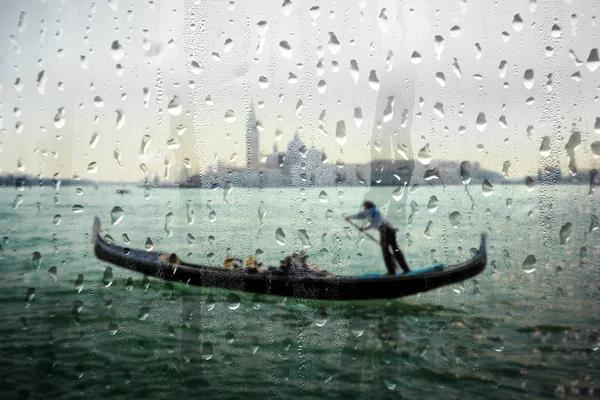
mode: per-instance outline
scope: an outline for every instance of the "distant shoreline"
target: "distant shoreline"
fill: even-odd
[[[134,189],[143,189],[147,188],[166,189],[174,189],[178,188],[216,190],[224,188],[225,180],[218,184],[191,185],[183,183],[168,183],[162,182],[157,184],[132,181],[123,182],[111,181],[74,180],[70,179],[68,180],[62,180],[59,186],[70,187],[91,187],[114,188],[121,194],[129,194],[127,190]],[[330,187],[338,188],[351,187],[392,187],[397,188],[403,186],[409,188],[415,185],[428,187],[439,186],[457,187],[464,186],[469,187],[480,186],[483,182],[471,182],[467,185],[460,183],[442,183],[438,182],[434,183],[424,181],[420,182],[410,182],[406,185],[400,184],[378,184],[374,182],[370,184],[350,184],[346,183],[334,184],[319,184],[319,185],[303,183],[304,184],[280,185],[262,185],[234,184],[233,187],[263,189],[270,188],[307,188]],[[0,180],[0,188],[25,188],[30,189],[44,187],[56,187],[56,184],[49,182],[42,182],[41,185],[39,180],[28,180],[23,184],[8,184]],[[556,186],[579,185],[590,185],[590,179],[579,179],[562,180],[550,183],[538,180],[534,180],[534,186]],[[525,185],[525,179],[520,180],[508,180],[500,182],[491,181],[492,186],[516,186]],[[594,182],[594,186],[600,186],[600,183]]]

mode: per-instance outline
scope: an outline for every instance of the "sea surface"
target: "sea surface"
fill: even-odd
[[[600,192],[591,193],[587,185],[543,186],[539,185],[448,186],[426,184],[402,187],[253,188],[223,187],[215,189],[141,188],[131,185],[109,186],[0,188],[0,399],[149,399],[425,399],[497,399],[600,398],[600,225]],[[304,250],[319,267],[341,275],[385,271],[379,247],[344,221],[342,216],[356,212],[365,198],[375,200],[399,231],[398,240],[413,270],[440,262],[448,265],[468,259],[479,245],[481,232],[488,234],[488,266],[482,274],[463,283],[392,301],[326,302],[263,296],[162,282],[97,260],[92,251],[91,232],[94,215],[102,220],[102,235],[109,235],[116,243],[132,247],[174,252],[186,261],[219,266],[227,255],[243,258],[254,255],[268,265],[276,265],[285,255]],[[117,188],[131,191],[118,195]]]

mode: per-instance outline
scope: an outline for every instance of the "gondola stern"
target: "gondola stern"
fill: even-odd
[[[100,233],[101,226],[101,222],[98,216],[95,216],[94,219],[92,235],[92,243],[95,244],[96,244],[98,238]]]
[[[487,233],[482,231],[481,235],[481,239],[479,253],[478,257],[482,266],[482,270],[486,268],[487,262],[487,248],[486,244],[487,240]]]

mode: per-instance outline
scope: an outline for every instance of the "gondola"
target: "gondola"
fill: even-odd
[[[178,282],[188,285],[219,288],[227,290],[248,292],[258,294],[333,301],[343,301],[381,299],[393,299],[417,294],[460,282],[476,276],[484,270],[487,260],[485,235],[482,234],[478,252],[472,259],[453,265],[437,265],[419,270],[414,270],[407,274],[389,275],[370,273],[356,276],[330,276],[326,277],[283,275],[271,271],[252,273],[245,269],[236,269],[230,270],[214,266],[192,264],[182,261],[173,253],[137,250],[119,246],[104,239],[100,234],[101,224],[97,216],[94,221],[92,241],[95,254],[97,258],[120,267],[173,282]]]

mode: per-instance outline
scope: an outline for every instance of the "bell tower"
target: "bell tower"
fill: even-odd
[[[257,122],[254,109],[254,105],[251,104],[246,127],[247,131],[246,136],[246,167],[250,170],[257,170],[259,167],[259,133],[257,127]]]

